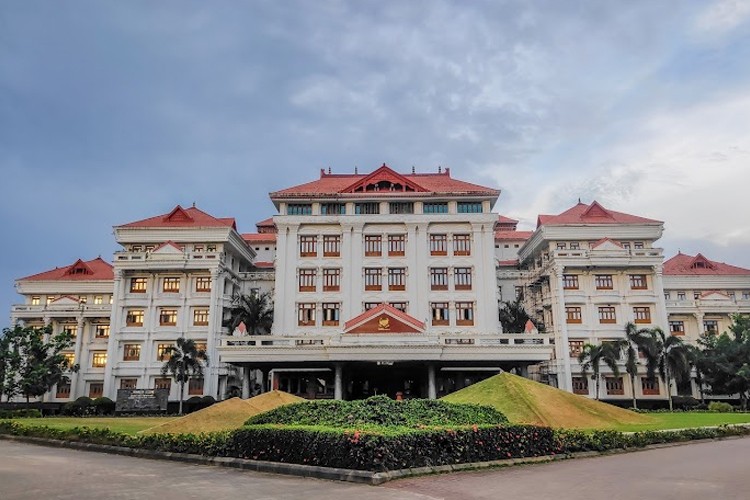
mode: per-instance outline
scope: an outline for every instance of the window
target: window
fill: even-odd
[[[694,294],[694,299],[700,299],[701,294],[702,293],[698,291],[694,291],[693,296]]]
[[[111,306],[113,303],[113,297],[114,296],[110,295],[108,301]]]
[[[563,277],[563,288],[567,290],[579,290],[579,284],[578,275],[572,274],[574,275],[566,274]]]
[[[143,277],[139,277],[137,278],[131,278],[130,283],[130,293],[146,293],[147,278]]]
[[[380,213],[380,204],[376,202],[370,202],[366,203],[355,203],[355,214],[360,215],[374,215]]]
[[[287,215],[312,215],[312,204],[287,204]]]
[[[586,377],[573,377],[572,379],[573,393],[580,395],[589,395],[588,380]]]
[[[382,256],[382,236],[378,235],[365,235],[364,237],[365,255],[370,257],[375,256]]]
[[[411,202],[391,202],[389,205],[389,212],[392,214],[414,214],[414,204]]]
[[[515,286],[514,289],[514,295],[516,299],[522,299],[523,297],[523,287],[521,286]]]
[[[71,387],[70,378],[64,377],[57,383],[56,394],[56,398],[61,398],[61,399],[70,397]]]
[[[482,202],[457,202],[457,213],[482,213],[483,211]]]
[[[323,269],[323,291],[340,291],[340,283],[341,269]]]
[[[99,324],[95,324],[97,325],[94,325],[95,334],[95,338],[108,338],[110,335],[110,325]]]
[[[123,356],[123,361],[137,361],[140,359],[141,345],[139,344],[124,344],[123,349],[124,353]]]
[[[448,268],[430,268],[430,276],[431,290],[448,290]]]
[[[471,248],[470,235],[459,234],[453,236],[453,245],[454,255],[461,256],[466,256],[471,254]]]
[[[102,296],[99,295],[94,297],[94,303],[95,305],[99,305],[103,304],[103,296]]]
[[[665,300],[670,300],[671,298],[671,292],[665,290],[664,295]]]
[[[447,256],[447,235],[443,234],[432,234],[429,236],[430,250],[430,254],[433,256]]]
[[[458,267],[454,269],[454,286],[455,290],[472,290],[472,269],[467,267]]]
[[[316,269],[299,269],[298,277],[299,285],[299,292],[316,292]]]
[[[651,321],[650,307],[646,306],[637,306],[633,307],[633,311],[635,320],[635,323],[650,323]]]
[[[682,301],[686,300],[686,293],[684,292],[678,292],[677,295],[677,299]]]
[[[572,323],[581,324],[582,320],[581,306],[566,306],[565,311],[566,309],[566,323]]]
[[[92,368],[102,368],[106,366],[107,358],[107,353],[103,351],[98,352],[92,352]]]
[[[745,300],[750,300],[750,291],[743,291],[742,294],[742,299]]]
[[[658,380],[655,378],[650,379],[647,377],[641,377],[641,386],[643,395],[660,395],[660,392]]]
[[[40,305],[41,301],[40,296],[32,296],[31,301],[31,305]]]
[[[196,278],[195,285],[195,292],[211,292],[211,278],[202,276]]]
[[[321,215],[342,215],[346,213],[346,208],[345,204],[339,203],[325,203],[321,205]]]
[[[606,377],[605,379],[606,395],[624,395],[624,385],[622,377]]]
[[[584,341],[582,340],[569,340],[569,353],[571,357],[576,357],[583,351]]]
[[[300,236],[299,238],[300,256],[303,257],[317,257],[317,236]]]
[[[89,385],[88,397],[93,399],[98,398],[103,396],[103,386],[104,386],[103,382],[91,382]]]
[[[448,202],[434,202],[432,203],[423,203],[423,213],[427,214],[444,213],[448,213]]]
[[[602,324],[612,324],[616,323],[616,314],[614,306],[602,306],[598,308],[599,314],[599,322]]]
[[[323,235],[323,257],[336,257],[340,256],[340,249],[341,237],[337,235]]]
[[[382,270],[379,268],[364,268],[365,284],[365,291],[380,291],[382,288]]]
[[[323,317],[322,321],[324,326],[335,326],[339,325],[340,315],[340,303],[323,303],[322,306]]]
[[[159,319],[161,326],[176,326],[177,320],[177,309],[161,309]]]
[[[126,326],[133,326],[142,327],[144,322],[144,311],[139,309],[133,309],[127,311],[126,318]]]
[[[57,298],[54,296],[47,296],[46,299],[46,304],[49,305]]]
[[[472,302],[456,302],[456,325],[461,326],[474,326],[474,307]]]
[[[67,366],[70,367],[74,365],[75,363],[75,354],[73,353],[62,353],[62,355],[66,361],[67,362]]]
[[[576,242],[570,242],[570,249],[573,250],[579,250],[580,248],[580,242]]]
[[[636,290],[643,290],[647,289],[647,279],[646,275],[630,275],[630,283],[631,289]]]
[[[163,279],[163,292],[170,293],[176,293],[180,291],[180,278],[176,277],[167,277]]]
[[[402,312],[406,313],[407,311],[407,302],[389,302],[389,305]]]
[[[448,303],[444,302],[438,302],[434,303],[431,303],[432,319],[432,326],[441,326],[449,324],[448,307]]]
[[[556,249],[558,250],[562,250],[567,248],[567,244],[564,242],[557,242],[556,245]]]
[[[214,244],[208,244],[206,247],[206,251],[209,252],[216,252],[217,250],[217,246]]]
[[[169,352],[174,345],[170,343],[161,343],[157,345],[157,361],[163,362],[167,360],[170,356],[170,352]]]
[[[669,322],[670,333],[673,335],[680,336],[685,335],[685,329],[683,321],[674,320]]]
[[[78,329],[78,325],[76,324],[64,324],[62,327],[62,332],[63,332],[69,335],[73,338],[77,337]]]
[[[134,252],[142,252],[143,249],[142,246],[138,245],[134,245],[131,247],[131,251]]]
[[[204,246],[202,245],[194,245],[193,247],[193,251],[196,253],[202,253],[204,250]]]
[[[595,285],[596,289],[601,290],[609,290],[613,289],[613,279],[612,275],[607,274],[605,275],[595,275]]]
[[[120,389],[128,389],[132,390],[137,388],[137,378],[124,378],[120,380]]]
[[[633,244],[633,248],[636,249],[643,249],[644,247],[644,243],[642,242],[634,242]]]
[[[388,255],[392,257],[395,256],[405,256],[405,251],[406,235],[388,235]]]
[[[85,304],[89,301],[88,300],[86,296],[79,296],[79,304]]]
[[[298,306],[298,326],[315,326],[315,314],[316,304],[312,303],[299,303]]]
[[[716,320],[704,320],[703,325],[704,323],[704,332],[707,334],[714,335],[718,334],[719,329],[718,326],[718,321]]]
[[[406,268],[388,268],[388,291],[401,291],[405,290],[406,286]]]
[[[204,380],[201,376],[200,378],[190,378],[188,385],[188,395],[203,395]]]
[[[169,391],[171,388],[171,379],[169,378],[155,378],[154,381],[154,389],[158,389],[157,390],[161,389]]]
[[[204,309],[194,309],[193,314],[193,326],[208,326],[209,314],[209,309]]]
[[[631,244],[628,242],[621,242],[623,249],[625,249],[629,250],[631,248]]]
[[[378,302],[365,302],[364,305],[364,311],[368,311],[373,308],[378,306],[381,304]]]

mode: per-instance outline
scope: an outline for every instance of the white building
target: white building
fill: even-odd
[[[257,233],[239,234],[234,219],[214,217],[193,206],[115,227],[115,239],[124,249],[114,255],[114,267],[97,258],[17,280],[25,304],[13,306],[12,321],[78,331],[75,347],[69,354],[82,369],[44,399],[60,403],[82,395],[114,397],[119,388],[171,387],[170,381],[160,375],[162,351],[182,335],[204,345],[211,359],[204,378],[190,382],[188,394],[224,398],[229,385],[242,385],[246,397],[255,383],[310,397],[358,398],[378,393],[408,397],[438,397],[504,369],[511,370],[592,398],[595,385],[582,376],[576,358],[583,344],[623,338],[625,323],[661,328],[694,343],[703,331],[725,331],[734,312],[750,313],[750,270],[681,254],[665,262],[657,243],[663,231],[663,222],[609,210],[598,203],[580,203],[556,216],[540,215],[535,231],[517,231],[517,221],[491,212],[500,191],[451,178],[450,171],[401,174],[384,165],[370,174],[334,174],[321,171],[319,179],[270,194],[279,214],[256,224]],[[249,336],[222,327],[233,296],[271,291],[274,299],[274,325],[269,335]],[[521,296],[529,314],[547,327],[546,332],[503,332],[498,320],[498,307]],[[628,382],[605,371],[601,399],[631,399]],[[641,376],[635,390],[638,399],[664,399],[665,389]],[[695,386],[678,388],[681,393],[698,392]],[[177,387],[172,387],[171,400],[177,400]]]

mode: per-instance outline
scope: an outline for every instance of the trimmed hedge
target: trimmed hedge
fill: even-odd
[[[43,413],[38,409],[16,409],[14,410],[0,410],[0,419],[25,418],[41,418]]]
[[[491,425],[504,424],[509,421],[501,412],[492,407],[474,404],[462,404],[450,403],[438,400],[416,399],[396,401],[386,396],[377,396],[362,400],[349,401],[331,400],[311,401],[285,405],[250,418],[245,425],[267,424],[307,425],[351,428],[371,425],[378,426],[401,426],[415,428],[430,426],[445,426],[478,425],[486,424]]]

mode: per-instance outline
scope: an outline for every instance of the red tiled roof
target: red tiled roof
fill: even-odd
[[[33,275],[21,278],[17,281],[89,281],[110,280],[114,280],[113,270],[113,266],[99,257],[93,260],[87,261],[78,260],[73,264]]]
[[[257,268],[266,269],[271,269],[275,266],[273,262],[259,261],[257,262],[253,262],[253,266]]]
[[[683,253],[679,253],[665,262],[663,266],[663,273],[666,275],[727,275],[750,276],[750,270],[735,266],[715,261],[711,261],[699,253],[695,256],[691,256]]]
[[[620,243],[607,237],[606,237],[594,242],[591,246],[591,248],[594,249],[603,244],[606,242],[610,242],[615,245],[621,248],[625,248]]]
[[[183,208],[178,204],[171,212],[161,215],[121,225],[116,227],[128,228],[143,227],[143,228],[160,227],[233,227],[236,231],[236,223],[234,218],[218,218],[206,213],[195,207]]]
[[[524,241],[531,237],[534,231],[504,231],[500,230],[495,232],[495,240],[507,240]]]
[[[393,317],[418,329],[425,329],[425,323],[401,311],[386,303],[382,303],[347,321],[344,326],[345,331],[349,329],[353,326],[375,317],[380,314],[385,313]]]
[[[501,267],[513,267],[518,266],[519,262],[518,258],[513,260],[499,260],[497,261],[497,265]]]
[[[663,223],[659,221],[614,211],[604,208],[599,202],[594,201],[589,205],[580,202],[571,208],[558,215],[538,215],[537,226],[546,225],[557,225],[598,224],[624,224]]]
[[[156,246],[152,252],[152,253],[157,251],[167,246],[170,246],[180,251],[184,251],[183,247],[182,247],[173,241],[169,240]]]
[[[375,196],[414,195],[420,192],[427,194],[460,194],[486,196],[498,196],[501,191],[451,178],[449,169],[439,173],[422,173],[400,174],[384,165],[370,174],[329,174],[322,170],[318,180],[270,193],[271,198],[302,197],[315,197],[344,194],[351,195]],[[386,180],[408,186],[414,190],[410,191],[367,191],[353,192],[359,188],[368,180],[374,182]]]
[[[244,241],[248,243],[260,242],[264,242],[275,243],[278,236],[274,233],[246,233],[241,235]]]
[[[498,216],[498,221],[496,221],[500,224],[516,224],[520,221],[501,215]]]

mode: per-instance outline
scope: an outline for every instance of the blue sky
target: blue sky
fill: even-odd
[[[399,170],[437,171],[437,166],[451,167],[453,176],[503,189],[496,211],[520,219],[524,228],[533,227],[537,213],[557,213],[582,200],[596,199],[611,208],[666,221],[666,233],[661,243],[667,254],[702,251],[710,258],[750,267],[750,219],[746,206],[750,172],[750,1],[482,1],[150,2],[5,0],[0,8],[0,231],[0,312],[19,300],[12,285],[15,278],[101,255],[109,260],[116,249],[111,226],[169,211],[175,205],[192,203],[217,216],[235,216],[242,231],[254,231],[254,223],[273,213],[266,193],[317,177],[320,168],[369,171],[385,162]]]

